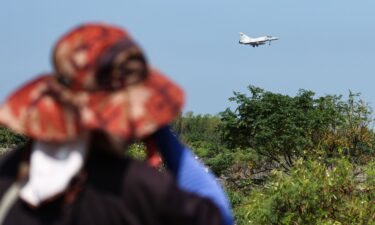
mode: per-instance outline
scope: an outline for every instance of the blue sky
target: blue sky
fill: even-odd
[[[234,91],[246,92],[247,85],[254,85],[275,92],[294,95],[302,88],[315,91],[317,95],[332,94],[348,94],[349,90],[362,93],[362,98],[375,108],[375,72],[375,0],[320,0],[308,1],[294,0],[272,1],[235,0],[175,1],[170,0],[156,1],[139,0],[135,1],[114,0],[102,1],[77,1],[67,0],[61,1],[41,0],[27,1],[13,0],[0,2],[0,25],[2,29],[0,37],[0,97],[1,101],[15,88],[40,73],[51,70],[50,59],[51,48],[58,37],[71,28],[84,22],[93,21],[101,21],[120,25],[126,28],[143,48],[151,64],[157,67],[182,86],[186,90],[187,102],[184,111],[192,110],[197,113],[217,113],[232,105],[227,101]],[[240,30],[251,36],[272,35],[277,36],[281,39],[269,45],[254,48],[237,44]]]

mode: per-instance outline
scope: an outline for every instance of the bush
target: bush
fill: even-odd
[[[129,146],[126,152],[131,158],[138,160],[145,160],[146,158],[146,148],[144,144],[139,142],[138,142]]]
[[[332,161],[329,167],[318,161],[306,161],[299,159],[288,175],[280,171],[273,170],[269,183],[263,188],[255,189],[244,203],[235,209],[237,216],[240,216],[238,224],[255,224],[259,225],[264,224],[375,224],[375,202],[374,194],[375,190],[374,181],[375,167],[373,162],[363,169],[365,179],[358,179],[353,164],[347,159],[337,159]]]
[[[206,161],[207,166],[209,166],[212,171],[218,176],[219,176],[228,168],[233,164],[233,155],[229,153],[225,152],[217,154],[215,157],[213,157]]]
[[[0,127],[0,147],[3,148],[7,148],[12,146],[19,145],[26,143],[27,139],[27,137],[23,135],[17,134],[12,132],[8,129],[3,127]]]
[[[4,154],[8,149],[13,147],[16,146],[25,144],[27,141],[27,137],[23,135],[12,133],[9,129],[2,127],[0,127],[0,156]]]

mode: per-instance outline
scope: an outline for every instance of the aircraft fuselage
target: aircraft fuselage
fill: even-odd
[[[250,45],[254,47],[258,47],[259,45],[263,45],[268,42],[270,45],[271,41],[278,40],[279,38],[271,36],[265,36],[254,38],[252,38],[248,36],[241,32],[240,34],[240,38],[239,43],[241,44]]]

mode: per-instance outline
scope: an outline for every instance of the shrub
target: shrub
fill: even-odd
[[[242,216],[240,220],[242,224],[255,224],[259,225],[264,224],[375,224],[374,178],[375,170],[374,162],[363,168],[365,179],[358,179],[353,171],[357,171],[348,159],[336,159],[331,162],[331,166],[327,167],[325,164],[318,161],[306,161],[299,159],[288,175],[280,171],[276,170],[272,171],[270,181],[262,188],[254,190],[244,203],[235,210],[238,216]]]

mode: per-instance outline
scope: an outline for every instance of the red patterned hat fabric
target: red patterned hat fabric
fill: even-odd
[[[0,123],[16,131],[36,139],[48,141],[64,141],[75,138],[83,130],[101,129],[111,134],[119,136],[129,140],[144,138],[163,126],[171,122],[181,110],[184,100],[183,91],[174,83],[154,69],[149,68],[140,48],[133,42],[127,33],[118,27],[101,24],[87,24],[73,30],[61,38],[57,43],[54,49],[53,60],[55,71],[50,74],[43,75],[25,85],[12,94],[0,108]]]

